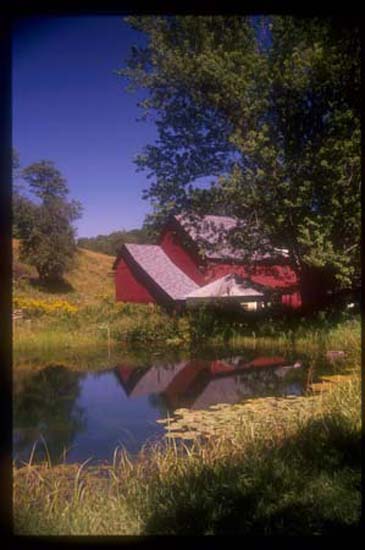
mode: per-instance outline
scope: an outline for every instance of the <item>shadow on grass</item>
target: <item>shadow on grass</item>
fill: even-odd
[[[54,522],[48,519],[37,510],[28,510],[24,512],[23,510],[14,510],[14,535],[32,536],[36,533],[37,536],[60,535],[58,525]]]
[[[190,474],[186,473],[162,484],[156,484],[149,507],[151,512],[145,525],[144,534],[282,534],[296,535],[335,534],[356,529],[359,525],[361,505],[361,446],[360,435],[345,424],[335,421],[331,417],[325,427],[321,421],[314,420],[296,436],[287,440],[279,447],[246,451],[233,465],[228,461],[210,466],[205,465]]]
[[[61,280],[49,282],[42,281],[37,278],[30,278],[29,281],[30,285],[44,292],[52,294],[58,294],[74,292],[74,287],[67,281],[63,279]]]

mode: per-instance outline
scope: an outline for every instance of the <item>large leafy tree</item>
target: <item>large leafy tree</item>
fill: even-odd
[[[21,256],[37,269],[41,282],[56,282],[62,280],[65,270],[71,265],[76,248],[75,241],[75,231],[72,223],[81,215],[81,205],[76,201],[68,201],[67,196],[69,192],[66,181],[60,172],[51,161],[40,161],[25,168],[22,172],[22,177],[28,184],[30,191],[37,197],[38,201],[34,207],[34,214],[28,227],[21,235]]]
[[[147,170],[151,184],[145,195],[154,205],[152,223],[159,225],[169,213],[189,209],[205,212],[220,212],[237,216],[243,222],[232,237],[233,244],[250,254],[253,250],[272,251],[278,247],[288,249],[290,263],[301,276],[303,297],[306,302],[313,296],[318,303],[323,290],[353,285],[358,277],[360,230],[360,52],[358,28],[349,20],[330,18],[298,18],[289,16],[264,18],[210,16],[194,17],[129,17],[130,25],[148,35],[147,47],[134,47],[126,67],[120,72],[133,86],[147,89],[147,98],[140,103],[146,114],[155,120],[160,134],[157,142],[148,146],[137,159],[138,168]],[[211,176],[214,182],[207,190],[193,185],[202,176]]]

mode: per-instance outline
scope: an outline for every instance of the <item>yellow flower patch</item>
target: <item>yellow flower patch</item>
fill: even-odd
[[[77,312],[78,308],[74,305],[67,301],[58,299],[53,301],[46,301],[41,299],[33,298],[14,297],[13,302],[13,308],[17,308],[22,309],[26,312],[30,314],[73,314]]]

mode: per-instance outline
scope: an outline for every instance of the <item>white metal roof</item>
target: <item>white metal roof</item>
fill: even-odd
[[[190,293],[186,295],[186,299],[220,298],[235,297],[240,297],[244,298],[251,297],[255,299],[265,296],[263,294],[254,289],[247,286],[242,278],[235,274],[229,274],[215,281],[190,292]]]
[[[154,282],[174,300],[183,299],[188,293],[198,289],[199,287],[194,281],[173,263],[160,246],[155,245],[124,244],[127,250],[142,269]]]

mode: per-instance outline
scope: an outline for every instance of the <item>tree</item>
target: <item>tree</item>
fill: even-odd
[[[137,160],[138,167],[147,171],[152,182],[145,195],[154,205],[153,219],[161,224],[169,213],[186,209],[207,212],[222,211],[244,221],[232,237],[232,244],[250,254],[254,250],[273,252],[277,247],[289,249],[289,262],[300,275],[302,297],[306,303],[312,295],[319,304],[322,290],[339,288],[354,284],[359,267],[360,219],[360,61],[359,30],[351,20],[339,21],[334,18],[304,18],[274,16],[269,18],[227,17],[149,17],[128,18],[134,28],[147,34],[149,41],[146,48],[134,48],[125,68],[121,72],[134,86],[147,89],[149,96],[140,104],[148,116],[154,116],[159,133],[158,142],[147,147]],[[200,176],[210,176],[215,179],[209,189],[201,189],[193,184]],[[317,295],[312,290],[317,282]]]
[[[16,179],[17,179],[19,175],[20,165],[20,159],[18,151],[15,149],[13,149],[12,152],[12,159],[13,185],[15,185]]]
[[[26,232],[22,234],[21,249],[21,256],[37,269],[41,282],[56,282],[62,280],[65,270],[71,265],[76,248],[75,241],[75,232],[72,222],[81,216],[81,205],[76,201],[67,201],[68,188],[65,180],[52,161],[42,161],[30,165],[22,171],[23,178],[29,185],[30,189],[40,201],[36,206],[36,214]]]
[[[23,195],[23,187],[19,180],[21,176],[21,168],[19,155],[17,151],[13,149],[12,163],[13,179],[12,207],[13,221],[13,237],[16,238],[21,239],[29,233],[36,217],[37,206],[28,198]]]
[[[27,182],[32,192],[43,201],[53,200],[55,197],[64,200],[69,191],[68,190],[65,178],[62,175],[55,167],[53,161],[43,161],[45,160],[32,164],[23,170],[22,175]]]

